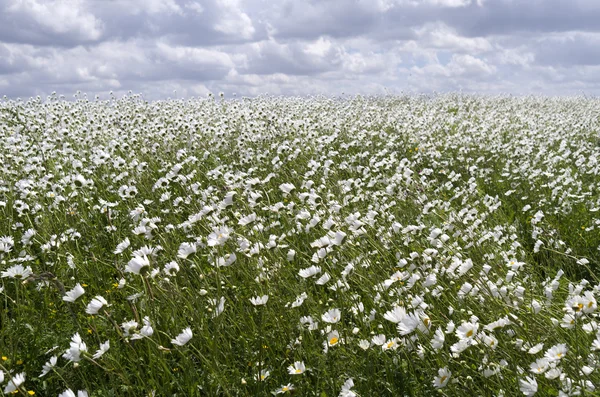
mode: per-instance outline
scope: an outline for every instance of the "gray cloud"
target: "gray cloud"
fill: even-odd
[[[600,3],[593,0],[318,0],[274,2],[267,0],[0,0],[0,95],[28,97],[56,91],[70,97],[76,90],[105,96],[110,90],[121,95],[130,90],[144,93],[149,100],[173,96],[192,96],[221,91],[242,95],[273,94],[317,94],[452,91],[459,90],[488,93],[543,94],[600,94],[600,56],[597,50],[600,39]]]

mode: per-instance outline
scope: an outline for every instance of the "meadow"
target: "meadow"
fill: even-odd
[[[600,100],[586,97],[558,98],[462,95],[287,98],[283,97],[231,98],[216,97],[148,102],[138,95],[92,101],[81,95],[69,102],[53,94],[45,99],[0,100],[0,395],[79,396],[360,396],[551,396],[596,395],[600,380],[600,335],[597,304],[600,255]]]

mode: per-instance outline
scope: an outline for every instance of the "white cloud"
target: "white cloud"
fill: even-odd
[[[71,34],[76,35],[84,40],[95,40],[101,37],[103,30],[103,23],[93,15],[85,10],[85,5],[83,1],[79,0],[62,1],[58,0],[39,2],[36,0],[14,0],[7,7],[8,13],[17,14],[24,14],[41,27],[48,29],[53,33],[64,34]]]
[[[253,95],[257,94],[376,93],[408,91],[449,91],[461,89],[475,92],[552,93],[572,93],[582,89],[600,96],[600,24],[600,6],[595,0],[575,0],[568,5],[562,0],[538,0],[526,2],[506,0],[336,0],[302,2],[291,0],[109,0],[0,0],[0,94],[24,97],[56,91],[67,95],[78,89],[95,93],[138,91],[150,99],[170,96],[177,90],[177,96],[205,95],[209,91]]]

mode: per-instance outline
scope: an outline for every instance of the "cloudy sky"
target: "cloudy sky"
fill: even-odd
[[[110,90],[120,96],[131,90],[149,99],[173,97],[205,96],[209,92],[251,96],[265,93],[279,95],[420,93],[455,91],[489,93],[565,95],[600,95],[600,1],[595,0],[0,0],[0,96],[18,97],[45,96],[53,91],[71,98],[77,90],[106,99]]]

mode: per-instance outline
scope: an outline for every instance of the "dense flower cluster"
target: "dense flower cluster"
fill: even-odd
[[[600,252],[600,100],[581,98],[525,98],[448,95],[365,98],[312,98],[198,99],[147,103],[139,95],[104,101],[42,99],[0,102],[0,270],[1,278],[0,381],[5,393],[18,392],[81,397],[120,385],[122,395],[252,395],[296,393],[300,395],[431,395],[438,388],[448,395],[551,395],[593,394],[600,382],[600,336],[597,301]]]

